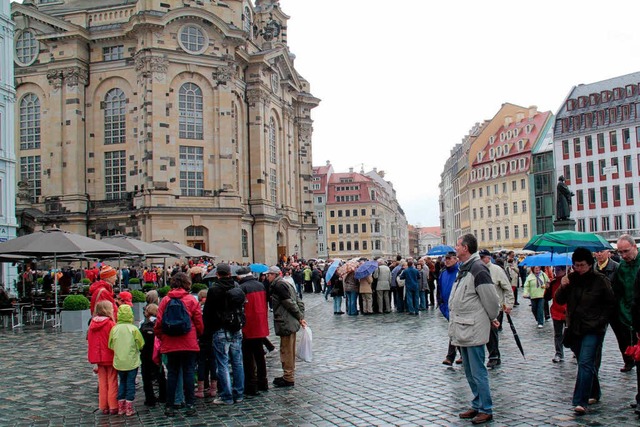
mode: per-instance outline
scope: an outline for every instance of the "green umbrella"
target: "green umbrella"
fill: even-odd
[[[609,242],[598,234],[573,231],[557,231],[535,235],[524,247],[524,249],[539,252],[544,252],[563,253],[574,252],[578,247],[582,247],[594,252],[596,252],[608,249],[612,250],[613,248]]]

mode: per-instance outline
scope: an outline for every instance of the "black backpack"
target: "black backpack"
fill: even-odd
[[[192,324],[190,316],[184,303],[178,298],[171,298],[171,299],[165,308],[162,319],[162,329],[165,334],[171,336],[179,336],[187,334],[191,330]]]
[[[225,292],[225,308],[222,314],[221,318],[224,330],[234,333],[240,331],[244,326],[246,322],[244,307],[246,300],[245,294],[236,282],[233,287]]]

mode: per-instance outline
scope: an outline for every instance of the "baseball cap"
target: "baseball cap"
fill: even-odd
[[[456,252],[450,251],[445,254],[445,258],[450,258],[455,257],[457,256]]]
[[[231,274],[231,270],[229,264],[223,263],[218,263],[216,267],[216,273],[222,275],[227,275],[227,276]]]
[[[248,268],[250,267],[242,266],[236,270],[236,275],[239,276],[246,275],[251,273],[251,270]]]
[[[281,272],[280,268],[276,266],[272,266],[268,268],[267,274],[275,274],[279,275]]]
[[[479,256],[483,257],[484,256],[491,256],[491,252],[490,251],[486,249],[483,249],[479,251]]]

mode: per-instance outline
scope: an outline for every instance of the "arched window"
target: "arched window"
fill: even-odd
[[[205,228],[202,226],[190,226],[186,228],[186,236],[189,237],[203,237],[205,233]]]
[[[116,88],[109,91],[105,96],[104,113],[105,138],[104,143],[108,145],[111,144],[126,143],[126,100],[124,92],[120,88]]]
[[[179,90],[179,134],[180,138],[191,139],[203,139],[203,99],[202,90],[196,85],[192,83],[184,83]]]
[[[40,120],[40,104],[39,99],[34,93],[27,93],[22,99],[20,103],[20,150],[36,149],[40,148],[41,137]]]
[[[271,118],[269,125],[269,156],[271,163],[275,164],[277,159],[276,150],[276,124],[274,118]]]
[[[244,7],[243,22],[243,30],[248,33],[248,35],[251,39],[252,33],[252,16],[250,8],[247,6]]]

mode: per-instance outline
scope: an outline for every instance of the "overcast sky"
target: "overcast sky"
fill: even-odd
[[[281,9],[291,17],[288,26],[288,43],[296,58],[296,69],[310,82],[312,94],[323,100],[314,111],[313,161],[316,166],[330,160],[336,172],[347,172],[349,167],[384,170],[397,191],[398,199],[412,225],[439,226],[438,202],[440,174],[453,146],[461,140],[475,123],[493,117],[504,102],[525,106],[537,105],[540,111],[556,112],[574,85],[590,83],[640,70],[640,36],[636,23],[640,10],[639,1],[545,0],[530,1],[324,0],[280,0]]]

